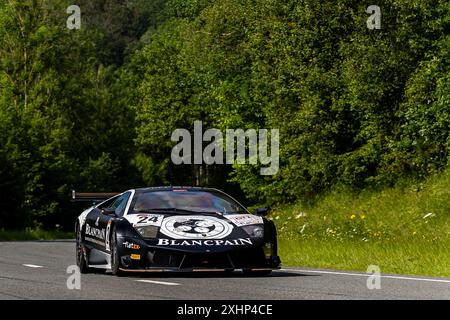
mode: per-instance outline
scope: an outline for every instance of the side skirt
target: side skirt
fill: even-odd
[[[97,249],[93,248],[89,251],[88,258],[88,266],[91,268],[107,269],[111,269],[111,258],[109,253],[106,253]]]

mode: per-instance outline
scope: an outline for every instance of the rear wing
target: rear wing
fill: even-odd
[[[78,192],[74,190],[72,190],[71,201],[78,202],[88,202],[97,203],[106,200],[119,194],[121,193],[119,192],[106,192],[102,193],[94,192]]]

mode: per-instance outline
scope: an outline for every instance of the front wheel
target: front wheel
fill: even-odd
[[[111,268],[112,274],[118,276],[122,276],[123,272],[120,268],[122,267],[118,251],[117,244],[117,239],[116,230],[114,226],[111,236],[110,244],[111,252]]]
[[[77,265],[79,268],[81,273],[84,274],[91,272],[92,272],[92,269],[88,267],[88,265],[85,259],[84,251],[84,247],[82,243],[81,234],[81,230],[79,226],[77,227],[76,238],[76,261]]]

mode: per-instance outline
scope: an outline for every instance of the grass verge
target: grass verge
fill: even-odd
[[[388,189],[367,191],[357,194],[343,190],[332,192],[318,201],[313,205],[297,204],[276,208],[270,216],[277,226],[279,237],[279,253],[284,266],[299,266],[361,271],[366,271],[369,265],[378,265],[383,273],[440,276],[450,277],[450,168],[420,183],[409,183]]]
[[[382,273],[435,276],[440,277],[450,277],[450,255],[449,248],[450,242],[443,242],[430,244],[419,240],[415,240],[403,242],[374,242],[342,241],[319,239],[288,240],[280,238],[279,251],[284,266],[302,266],[342,270],[367,271],[369,266],[374,265],[378,266]]]

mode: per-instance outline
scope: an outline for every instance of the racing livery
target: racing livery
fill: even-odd
[[[78,193],[74,191],[72,196],[75,201],[103,201],[94,205],[81,213],[76,222],[76,262],[83,274],[97,269],[111,270],[113,275],[120,275],[127,272],[174,271],[231,271],[241,268],[245,274],[265,275],[280,267],[280,260],[277,254],[277,242],[275,225],[269,220],[263,217],[267,212],[266,208],[257,209],[256,214],[252,214],[232,197],[217,189],[190,187],[153,187],[129,190],[118,194]]]

